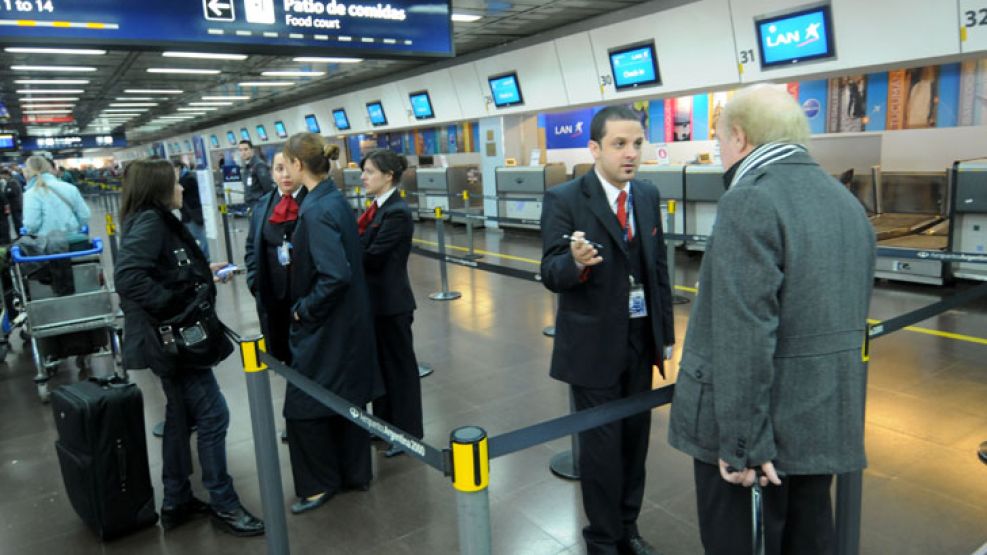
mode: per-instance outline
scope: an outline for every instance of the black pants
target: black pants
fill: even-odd
[[[308,497],[323,493],[334,494],[344,490],[366,485],[372,479],[370,441],[368,433],[339,415],[326,418],[303,420],[287,419],[288,444],[296,495],[300,498]]]
[[[379,364],[386,392],[384,396],[375,400],[373,404],[374,415],[419,438],[423,438],[423,423],[421,381],[413,346],[412,332],[413,312],[404,314],[375,317],[376,342]]]
[[[290,366],[292,359],[289,341],[289,332],[292,321],[290,301],[285,300],[279,305],[267,307],[267,330],[265,330],[265,339],[268,353]]]
[[[781,486],[768,486],[763,488],[762,504],[766,553],[770,555],[827,555],[835,553],[835,537],[830,489],[833,475],[801,475],[785,477]],[[707,555],[746,555],[752,553],[752,521],[750,488],[729,484],[721,478],[718,466],[694,460],[694,470],[701,539]]]
[[[584,510],[590,523],[583,531],[588,554],[616,554],[618,542],[638,535],[636,522],[642,505],[645,483],[645,468],[652,414],[648,411],[579,434],[580,447],[579,466]],[[652,369],[655,351],[643,337],[641,330],[646,321],[632,327],[632,339],[628,366],[616,384],[607,388],[572,387],[575,409],[581,410],[623,398],[650,389],[652,385]]]

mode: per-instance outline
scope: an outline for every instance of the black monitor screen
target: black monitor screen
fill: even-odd
[[[367,103],[367,110],[372,126],[382,126],[387,125],[387,119],[384,110],[380,101],[373,102]]]
[[[755,22],[762,67],[767,68],[792,64],[811,60],[835,58],[835,47],[833,37],[833,28],[830,6],[827,4],[776,16],[757,18]]]
[[[343,131],[350,129],[350,124],[347,116],[344,109],[340,108],[332,111],[334,123],[338,130]]]
[[[312,133],[320,133],[321,131],[319,124],[315,115],[314,114],[310,114],[305,116],[305,120],[308,131]]]
[[[496,107],[503,107],[519,105],[523,104],[523,98],[516,73],[512,72],[507,74],[490,77],[488,79],[492,95],[493,101]]]
[[[274,126],[276,133],[279,138],[287,138],[288,134],[285,125],[282,121],[275,121]]]
[[[648,85],[660,84],[660,77],[657,65],[654,42],[650,42],[616,48],[609,51],[609,57],[615,88],[619,90]]]
[[[415,118],[420,120],[425,119],[429,119],[434,117],[434,113],[430,97],[427,91],[420,91],[409,95],[412,108]]]

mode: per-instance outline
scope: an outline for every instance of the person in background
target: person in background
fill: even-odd
[[[6,231],[8,237],[18,237],[22,225],[22,211],[23,203],[22,192],[20,184],[12,175],[10,171],[6,169],[0,169],[0,194],[3,198],[3,222],[0,226],[4,229],[8,229],[10,224],[13,224],[13,233]]]
[[[188,229],[205,255],[209,260],[209,245],[204,226],[204,217],[196,174],[190,170],[184,162],[176,161],[174,165],[178,174],[178,180],[183,189],[183,201],[181,209],[181,218],[183,223]]]
[[[808,555],[837,553],[830,493],[833,474],[856,472],[864,468],[864,407],[867,377],[863,355],[875,261],[875,233],[860,202],[810,157],[805,146],[810,136],[808,120],[798,103],[787,92],[763,86],[741,90],[724,109],[717,134],[728,189],[719,202],[716,222],[700,267],[698,294],[689,321],[670,417],[669,444],[694,458],[694,473],[701,540],[707,554],[749,553],[752,540],[750,487],[758,479],[763,489],[763,518],[766,553]]]
[[[45,236],[53,232],[77,233],[88,224],[90,209],[76,187],[59,180],[51,173],[52,169],[48,161],[40,156],[32,156],[25,162],[25,174],[28,179],[28,187],[23,197],[23,224],[28,234]]]
[[[245,260],[248,288],[255,299],[260,325],[270,355],[290,365],[292,360],[289,342],[289,330],[291,326],[291,302],[292,257],[293,253],[292,238],[297,221],[300,206],[309,191],[299,182],[293,181],[288,172],[283,153],[278,152],[273,159],[273,176],[278,188],[262,197],[251,217],[245,252]]]
[[[303,185],[309,191],[300,209],[292,241],[291,316],[290,346],[294,366],[301,373],[357,406],[363,406],[373,398],[377,363],[372,314],[363,268],[359,234],[350,206],[327,174],[332,160],[338,156],[338,146],[328,144],[317,134],[304,133],[291,136],[284,147],[284,160],[292,181]],[[372,477],[370,439],[367,432],[332,411],[290,383],[287,388],[284,411],[292,469],[298,501],[290,507],[295,515],[320,507],[336,494],[348,489],[366,490]]]
[[[609,106],[596,114],[591,123],[589,149],[595,160],[594,171],[546,191],[541,219],[543,247],[541,274],[546,287],[560,295],[550,376],[570,384],[575,408],[580,411],[652,389],[654,365],[661,369],[664,360],[670,357],[674,340],[674,323],[658,192],[651,184],[634,180],[641,158],[645,132],[638,113],[622,106]],[[652,554],[656,551],[640,534],[636,523],[643,501],[651,415],[650,410],[580,433],[579,467],[584,509],[590,524],[582,530],[589,555]]]
[[[241,140],[238,146],[239,153],[244,164],[242,174],[244,181],[244,202],[248,208],[252,208],[260,198],[275,188],[270,172],[270,168],[256,152],[250,140]]]
[[[373,414],[418,438],[424,437],[420,378],[413,345],[412,330],[413,317],[416,306],[408,275],[407,267],[414,229],[411,211],[397,189],[402,173],[408,168],[406,159],[389,150],[374,150],[361,162],[362,182],[366,191],[374,200],[357,222],[363,248],[363,262],[373,310],[377,353],[386,395],[373,401]],[[404,453],[397,445],[392,445],[384,454],[391,457]]]
[[[58,167],[59,173],[58,177],[63,181],[75,185],[75,179],[71,171],[63,167]]]
[[[210,365],[187,367],[180,362],[179,355],[168,355],[161,329],[162,322],[172,322],[191,307],[208,313],[193,315],[200,321],[215,317],[216,290],[214,273],[227,263],[223,262],[210,265],[194,239],[173,213],[182,205],[182,186],[176,182],[173,164],[163,160],[139,160],[129,164],[125,172],[121,203],[122,232],[115,274],[115,283],[124,315],[123,367],[136,369],[149,368],[160,378],[167,402],[162,452],[164,496],[161,511],[161,525],[166,530],[171,530],[200,515],[211,514],[214,523],[224,531],[237,536],[256,536],[264,533],[264,524],[242,506],[227,470],[226,436],[229,424],[229,409]],[[209,493],[209,505],[193,496],[189,477],[193,471],[189,441],[192,427],[196,427],[197,447],[203,485]],[[222,333],[216,338],[211,333],[205,338],[213,343],[208,351],[214,365],[232,352],[232,347]],[[181,334],[181,330],[167,332]]]

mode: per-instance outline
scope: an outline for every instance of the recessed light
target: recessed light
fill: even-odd
[[[467,23],[474,22],[482,18],[482,16],[469,14],[457,13],[452,13],[451,20],[455,22],[462,22]]]
[[[22,104],[21,108],[25,110],[34,109],[63,108],[74,108],[76,104],[61,103],[56,104]]]
[[[360,58],[330,57],[295,57],[292,61],[300,63],[357,63],[364,60]]]
[[[127,94],[181,94],[185,91],[176,89],[126,89],[124,92]]]
[[[52,94],[83,94],[86,92],[81,89],[49,89],[45,90],[24,89],[15,91],[20,95]]]
[[[188,106],[231,106],[235,103],[224,101],[212,101],[208,102],[190,102]]]
[[[188,52],[172,51],[167,51],[162,53],[162,57],[181,58],[204,59],[231,60],[240,61],[246,60],[249,56],[241,54],[209,53]]]
[[[229,101],[244,100],[248,100],[252,97],[248,96],[203,96],[201,100],[208,100],[206,101],[215,100]]]
[[[197,116],[191,115],[186,115],[182,116],[161,116],[155,119],[166,120],[182,120],[193,119]]]
[[[72,110],[66,109],[54,109],[50,110],[27,110],[21,113],[31,115],[40,114],[68,114],[72,112]]]
[[[108,51],[99,49],[76,49],[54,48],[24,47],[8,47],[4,50],[9,53],[21,53],[44,54],[77,55],[105,55]]]
[[[126,102],[122,103],[110,103],[109,106],[112,107],[123,108],[146,107],[151,107],[158,106],[158,103],[154,102],[145,102],[131,103]]]
[[[13,83],[22,85],[82,85],[89,84],[90,80],[80,79],[53,79],[49,80],[31,79],[18,79]]]
[[[110,113],[119,112],[124,113],[141,112],[145,112],[149,110],[149,108],[136,108],[130,107],[132,108],[107,108],[102,111],[105,113]]]
[[[77,97],[40,97],[36,98],[28,96],[29,97],[23,97],[19,100],[22,102],[38,103],[57,102],[75,102],[80,99]]]
[[[156,97],[116,97],[115,100],[120,101],[148,101],[161,100],[160,98]]]
[[[222,70],[206,69],[180,68],[149,68],[145,71],[149,73],[158,74],[186,74],[209,75],[213,75],[220,74]]]
[[[63,72],[93,72],[97,71],[97,67],[79,66],[56,66],[34,65],[15,65],[10,68],[15,71],[40,71]]]
[[[293,86],[297,83],[286,81],[260,81],[256,82],[243,82],[239,83],[239,87],[288,87]]]
[[[179,108],[176,110],[183,112],[201,112],[214,111],[219,109],[216,107],[201,107],[189,108]]]
[[[262,76],[271,77],[317,77],[325,75],[324,71],[293,70],[292,70],[287,71],[265,71],[261,73]]]

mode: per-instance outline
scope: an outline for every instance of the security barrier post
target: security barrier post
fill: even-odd
[[[357,203],[356,204],[358,210],[361,210],[365,208],[363,200],[363,197],[361,193],[361,188],[358,186],[354,188]]]
[[[118,244],[116,234],[116,228],[112,213],[107,213],[105,216],[105,227],[108,239],[110,245],[111,257],[114,266],[117,259],[118,249]]]
[[[477,255],[475,252],[474,239],[474,233],[472,216],[470,212],[470,199],[468,190],[462,190],[462,196],[464,203],[465,222],[466,226],[468,243],[468,253],[463,257],[468,260],[477,260],[482,258],[482,255]]]
[[[580,450],[578,433],[571,436],[571,450],[556,454],[550,461],[550,469],[553,474],[561,478],[571,480],[580,480],[579,465],[579,457]],[[571,387],[569,392],[570,406],[570,412],[576,412],[575,401]]]
[[[685,304],[690,302],[689,299],[683,296],[674,294],[675,281],[676,277],[676,269],[675,248],[674,241],[666,240],[666,246],[667,250],[666,259],[669,282],[673,290],[672,299],[672,304]],[[665,233],[670,234],[675,234],[674,225],[675,215],[677,207],[677,201],[673,199],[669,199],[666,204],[667,208]]]
[[[219,210],[222,217],[225,243],[225,247],[227,258],[227,262],[234,263],[229,218],[228,212],[230,189],[226,189],[226,194],[224,198],[224,204],[219,205]]]
[[[549,337],[554,337],[556,332],[556,327],[553,325],[543,328],[542,334]],[[557,313],[557,307],[558,299],[557,295],[552,295],[553,303],[553,310],[552,315],[554,320]]]
[[[284,500],[278,451],[279,442],[276,431],[268,368],[259,358],[259,353],[267,350],[263,336],[241,339],[240,344],[241,356],[247,384],[249,405],[263,512],[267,549],[267,553],[275,555],[288,555],[290,551],[285,513],[283,504]]]
[[[443,216],[441,207],[436,207],[434,210],[436,221],[436,226],[440,259],[439,260],[441,284],[441,291],[429,294],[429,298],[433,300],[442,301],[454,300],[461,297],[461,293],[457,291],[449,291],[446,261],[446,250],[445,245]]]
[[[837,484],[835,529],[836,535],[836,553],[840,555],[855,555],[859,553],[862,493],[862,470],[849,473],[837,475]]]
[[[464,555],[491,555],[491,530],[488,486],[489,482],[489,463],[487,434],[481,427],[467,426],[452,431],[450,441],[452,460],[452,482],[456,491],[460,553]]]

